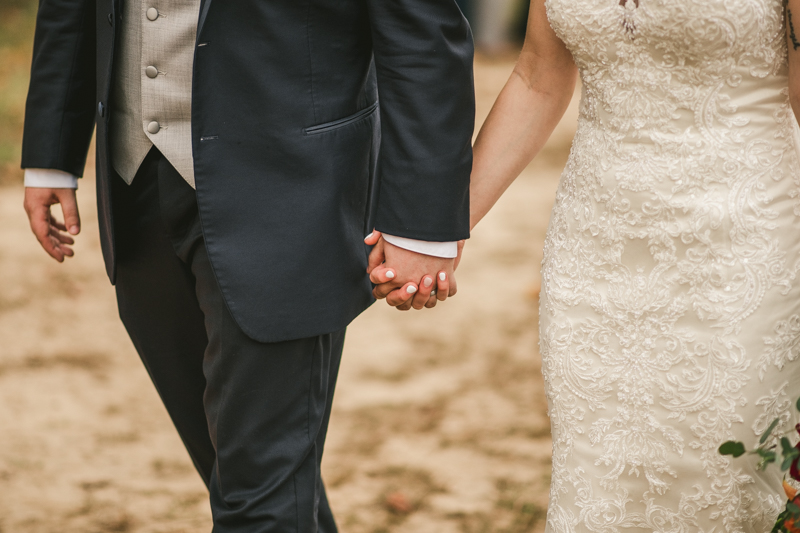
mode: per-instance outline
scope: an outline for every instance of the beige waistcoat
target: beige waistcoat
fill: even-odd
[[[191,134],[192,73],[200,0],[125,0],[119,37],[114,80],[110,132],[111,161],[114,168],[125,181],[130,184],[143,160],[154,144],[189,184],[194,188],[194,176]]]

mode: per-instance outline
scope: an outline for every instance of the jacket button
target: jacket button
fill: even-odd
[[[158,73],[158,69],[154,66],[147,66],[145,70],[147,77],[152,79],[157,77]]]
[[[160,126],[158,122],[157,121],[153,121],[149,123],[147,127],[147,131],[151,134],[155,134],[159,132],[160,128]]]
[[[154,21],[158,18],[159,14],[158,10],[156,8],[152,7],[146,10],[146,16],[149,21]]]
[[[108,23],[113,26],[113,17],[112,13],[109,13],[107,16]]]
[[[100,116],[101,117],[105,117],[105,107],[103,103],[99,101],[98,106],[98,113]]]

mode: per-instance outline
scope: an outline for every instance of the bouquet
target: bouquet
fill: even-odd
[[[777,442],[780,444],[781,470],[788,473],[791,479],[800,483],[800,470],[797,465],[800,458],[800,442],[793,447],[787,436],[791,430],[778,438],[773,438],[767,446],[767,442],[775,429],[781,423],[781,418],[776,418],[761,436],[757,448],[748,452],[741,441],[727,441],[720,446],[719,451],[722,455],[730,455],[736,458],[748,453],[759,457],[758,469],[764,470],[769,464],[778,462]],[[790,484],[784,475],[783,486],[788,500],[785,509],[778,517],[771,533],[800,533],[800,496],[797,489]],[[793,428],[800,434],[800,423]],[[800,412],[800,398],[796,403],[796,408]]]

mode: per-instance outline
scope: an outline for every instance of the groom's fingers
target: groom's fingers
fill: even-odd
[[[411,309],[412,307],[412,299],[409,299],[404,303],[396,307],[397,310],[403,311],[407,311]]]
[[[453,296],[457,293],[457,283],[455,275],[450,274],[452,275],[449,278],[449,289],[448,296],[452,297]]]
[[[399,283],[383,283],[374,287],[373,291],[373,295],[378,299],[382,299],[387,298],[389,294],[395,291],[400,287],[403,286]]]
[[[438,302],[435,291],[434,293],[433,291],[429,297],[428,301],[425,305],[426,308],[433,308],[435,307],[437,302]]]
[[[406,310],[410,309],[413,296],[419,291],[415,283],[407,283],[400,288],[392,291],[386,296],[386,300],[389,305],[393,307],[396,307],[401,310]]]

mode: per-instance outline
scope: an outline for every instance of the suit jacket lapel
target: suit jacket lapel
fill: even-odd
[[[203,26],[205,22],[208,11],[211,4],[212,0],[201,0],[200,11],[197,32],[197,40],[200,37]]]

